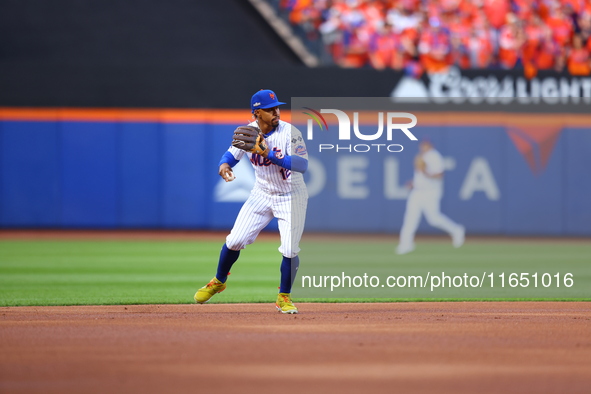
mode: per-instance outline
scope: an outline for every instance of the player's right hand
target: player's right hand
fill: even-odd
[[[235,178],[232,169],[227,163],[223,163],[220,167],[219,170],[219,174],[226,182],[230,182],[234,180]]]

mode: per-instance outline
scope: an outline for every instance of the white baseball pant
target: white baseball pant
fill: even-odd
[[[259,234],[275,216],[277,218],[281,241],[281,245],[278,249],[283,256],[290,258],[296,257],[300,250],[299,245],[303,232],[307,202],[307,195],[294,195],[290,193],[279,195],[268,194],[259,189],[254,189],[249,197],[242,207],[237,217],[234,225],[226,240],[227,247],[232,250],[240,250],[253,243]]]

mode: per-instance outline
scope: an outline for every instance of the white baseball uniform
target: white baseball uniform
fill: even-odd
[[[255,170],[256,181],[249,197],[240,210],[230,234],[226,238],[226,246],[232,250],[240,250],[254,242],[260,231],[266,227],[273,217],[277,217],[281,240],[279,251],[284,256],[290,258],[296,257],[300,250],[299,243],[303,233],[308,196],[302,173],[286,169],[274,164],[269,160],[257,154],[250,153],[231,146],[229,151],[235,159],[239,160],[246,154]],[[300,131],[287,122],[279,121],[279,125],[264,137],[269,149],[275,150],[277,156],[296,155],[308,159],[306,147]],[[248,125],[258,127],[256,121]]]
[[[429,177],[431,176],[444,173],[444,165],[443,158],[439,152],[432,148],[421,155],[425,165],[424,172],[415,168],[413,183],[413,189],[409,195],[400,236],[400,243],[397,250],[401,254],[414,250],[414,238],[423,213],[427,221],[432,226],[438,228],[448,233],[453,238],[454,246],[458,247],[463,243],[464,231],[464,227],[454,222],[440,211],[440,203],[443,193],[443,177]]]

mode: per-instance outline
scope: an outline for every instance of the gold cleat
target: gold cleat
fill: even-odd
[[[286,314],[297,314],[298,310],[294,305],[291,299],[291,297],[289,293],[279,293],[277,299],[276,303],[276,307],[281,313]]]
[[[214,277],[208,284],[201,288],[197,291],[194,297],[196,303],[202,304],[208,302],[212,297],[212,296],[225,290],[226,288],[226,284],[220,281]]]

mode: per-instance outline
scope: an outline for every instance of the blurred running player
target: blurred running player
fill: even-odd
[[[443,183],[444,165],[443,158],[428,139],[423,139],[419,146],[419,152],[414,161],[414,176],[412,184],[412,190],[407,200],[407,204],[400,236],[400,242],[396,250],[396,254],[404,254],[412,252],[415,248],[414,237],[423,214],[430,225],[446,232],[451,236],[454,247],[459,247],[463,245],[465,236],[465,228],[451,220],[440,211],[440,203],[443,193]]]

